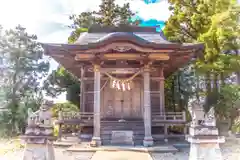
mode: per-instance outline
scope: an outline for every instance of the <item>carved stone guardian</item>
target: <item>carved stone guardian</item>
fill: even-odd
[[[51,115],[50,107],[48,106],[52,104],[50,104],[46,102],[42,105],[38,111],[34,112],[30,109],[28,109],[28,122],[24,136],[22,136],[22,139],[24,139],[26,144],[24,153],[23,160],[55,160],[54,151],[53,147],[52,142],[55,139],[53,135],[53,126],[51,120],[52,116]]]
[[[189,160],[198,160],[202,159],[203,160],[207,159],[216,160],[220,160],[222,159],[222,155],[220,150],[219,143],[224,143],[225,141],[224,137],[220,137],[219,134],[218,130],[216,126],[216,122],[214,108],[212,107],[205,115],[203,108],[203,103],[202,103],[198,101],[193,101],[195,102],[191,103],[188,109],[192,117],[192,121],[189,130],[189,134],[186,138],[188,142],[190,142],[191,145],[190,150]]]

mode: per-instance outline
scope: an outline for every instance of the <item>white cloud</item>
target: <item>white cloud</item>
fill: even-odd
[[[27,28],[27,31],[31,33],[36,34],[41,42],[62,43],[66,43],[68,37],[71,31],[67,26],[72,22],[67,18],[72,14],[80,14],[81,12],[88,11],[97,10],[101,0],[37,0],[0,0],[0,24],[5,28],[12,28],[19,24]],[[152,4],[146,4],[141,0],[115,0],[120,5],[124,4],[125,2],[129,2],[131,7],[134,12],[138,12],[138,16],[144,19],[148,19],[167,20],[170,14],[168,8],[168,4],[166,0],[162,0],[161,2]],[[51,68],[55,69],[57,66],[56,62],[51,61]],[[60,99],[64,99],[62,95]]]
[[[10,28],[14,27],[19,24],[20,24],[27,28],[27,31],[31,33],[37,34],[40,39],[44,39],[44,42],[49,37],[51,37],[50,41],[56,40],[56,42],[65,42],[68,36],[69,30],[66,26],[72,23],[68,18],[70,14],[78,14],[84,11],[97,10],[101,0],[89,0],[85,1],[75,0],[20,0],[0,0],[0,23],[6,28]],[[170,14],[168,10],[168,4],[166,0],[164,0],[158,3],[149,4],[145,4],[142,0],[115,0],[120,5],[126,2],[130,2],[130,5],[133,11],[138,12],[138,15],[144,19],[148,19],[167,20]],[[53,36],[57,36],[54,39]]]

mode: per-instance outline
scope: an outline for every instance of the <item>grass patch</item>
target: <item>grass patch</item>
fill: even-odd
[[[15,138],[13,139],[1,139],[0,142],[0,155],[2,155],[6,154],[10,152],[13,152],[23,149],[25,146],[20,139]]]

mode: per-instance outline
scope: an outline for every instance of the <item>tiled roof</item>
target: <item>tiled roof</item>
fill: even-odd
[[[104,40],[105,39],[112,37],[119,36],[123,37],[125,36],[127,37],[132,36],[136,38],[137,40],[142,41],[154,43],[159,44],[167,44],[171,43],[166,40],[164,36],[163,38],[160,33],[156,33],[136,32],[130,33],[132,32],[122,32],[104,33],[90,33],[84,32],[86,33],[82,33],[79,38],[75,43],[76,44],[85,45],[93,43],[96,43]]]

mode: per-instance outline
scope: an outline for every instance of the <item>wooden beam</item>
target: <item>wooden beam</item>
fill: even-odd
[[[126,71],[135,72],[139,70],[139,68],[101,68],[100,70],[103,72],[107,72],[120,71],[124,71],[122,70]]]
[[[152,53],[145,55],[147,54],[139,53],[103,53],[105,54],[101,54],[98,56],[97,57],[102,60],[142,60],[146,59],[155,60],[169,60],[169,55],[166,53]],[[78,61],[88,61],[93,59],[97,56],[93,54],[78,54],[75,56],[75,60]]]
[[[149,59],[157,61],[155,60],[169,60],[169,58],[170,58],[168,54],[158,53],[150,53],[148,57]]]
[[[94,79],[94,77],[84,77],[84,81],[93,81]],[[152,80],[159,81],[162,79],[159,77],[151,77],[150,79]],[[142,77],[135,77],[134,80],[142,80]],[[106,77],[101,77],[101,80],[107,80],[110,78]]]
[[[103,57],[104,59],[111,60],[125,60],[123,59],[130,60],[135,60],[144,58],[140,55],[142,54],[130,53],[110,53],[112,54],[107,53],[109,54],[104,54]]]
[[[77,61],[86,61],[91,60],[96,56],[93,54],[76,54],[75,59]]]

